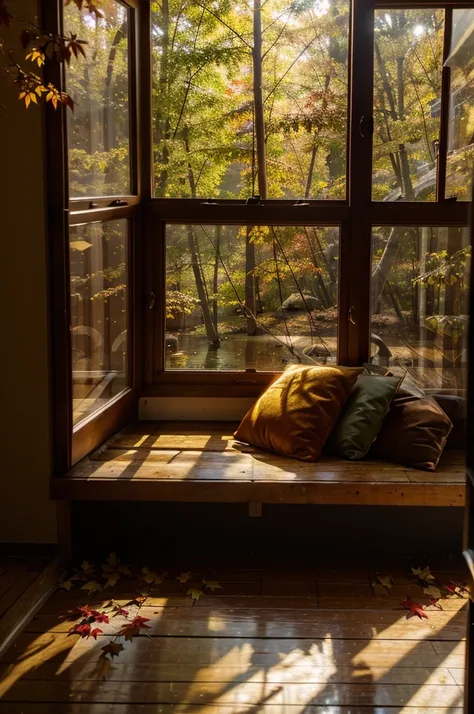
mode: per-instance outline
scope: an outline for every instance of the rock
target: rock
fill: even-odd
[[[176,352],[178,348],[178,339],[176,336],[166,332],[165,337],[165,341],[166,349],[172,352]]]
[[[294,293],[288,297],[278,309],[277,312],[282,312],[283,310],[292,311],[303,311],[309,308],[309,310],[319,310],[322,306],[321,301],[316,297],[308,294],[304,294],[304,302],[300,293]]]

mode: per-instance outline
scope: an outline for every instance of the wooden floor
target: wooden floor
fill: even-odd
[[[174,573],[159,586],[152,586],[149,597],[140,604],[125,605],[136,593],[138,581],[120,581],[117,586],[88,596],[84,590],[57,591],[20,636],[15,646],[0,660],[0,713],[5,714],[142,714],[200,711],[204,714],[393,714],[461,714],[464,670],[465,599],[456,596],[442,600],[443,611],[430,606],[426,610],[429,619],[409,618],[399,603],[409,595],[426,606],[428,601],[404,557],[387,562],[339,563],[328,561],[302,571],[230,570],[202,571],[200,577],[216,579],[222,587],[200,598],[194,605]],[[128,621],[121,615],[110,619],[110,623],[96,625],[103,631],[95,640],[67,634],[73,624],[69,618],[76,607],[86,605],[112,613],[115,605],[127,606],[129,620],[137,615],[148,618],[148,628],[128,642],[121,638],[124,647],[108,672],[100,668],[102,650]],[[465,576],[449,562],[426,559],[438,581],[445,583]],[[376,572],[394,577],[390,592],[377,579]]]
[[[115,437],[103,448],[77,465],[66,477],[54,479],[52,483],[53,498],[83,500],[126,500],[161,501],[294,503],[432,506],[464,506],[465,480],[464,455],[460,452],[446,450],[436,472],[431,473],[382,462],[359,461],[353,462],[325,456],[315,463],[306,463],[282,457],[237,443],[232,436],[237,424],[208,422],[140,422],[130,426]]]

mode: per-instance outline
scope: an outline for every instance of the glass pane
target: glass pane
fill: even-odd
[[[474,26],[474,9],[469,10],[453,10],[453,40],[459,35],[459,40],[454,47],[449,59],[451,70],[450,109],[446,186],[446,197],[455,197],[461,201],[470,200],[474,149],[474,47],[472,41]]]
[[[401,374],[407,370],[414,381],[423,389],[434,392],[443,391],[458,393],[467,387],[467,325],[470,249],[467,228],[415,227],[378,227],[373,229],[372,304],[372,361],[382,365],[390,365],[392,370]]]
[[[169,225],[166,230],[166,369],[246,370],[282,371],[288,362],[331,364],[337,359],[337,316],[339,229],[335,227],[316,227]]]
[[[436,164],[439,139],[441,86],[443,55],[444,9],[385,9],[375,11],[374,40],[375,44],[374,73],[373,200],[398,201],[434,201],[436,196]]]
[[[84,47],[86,57],[73,58],[67,69],[67,90],[75,102],[74,112],[68,111],[68,129],[69,191],[71,197],[120,195],[130,193],[129,88],[129,53],[128,49],[129,11],[121,4],[112,0],[106,0],[100,3],[100,11],[104,17],[99,19],[84,10],[80,12],[72,1],[64,7],[64,24],[66,33],[72,32],[87,43]]]
[[[348,62],[349,0],[313,0],[299,3],[288,0],[217,1],[210,4],[171,1],[153,4],[153,105],[156,197],[246,199],[254,194],[273,199],[344,199],[346,195],[346,157]]]
[[[127,383],[127,257],[128,223],[126,218],[114,221],[96,222],[70,228],[71,331],[73,383],[73,424],[77,423],[104,405],[123,390]]]

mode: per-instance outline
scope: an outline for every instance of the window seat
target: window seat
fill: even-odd
[[[53,479],[51,489],[53,498],[69,500],[114,500],[309,504],[413,506],[463,506],[465,497],[464,453],[452,450],[446,450],[436,472],[424,472],[389,463],[365,461],[351,462],[326,455],[315,463],[305,463],[266,452],[237,443],[232,436],[237,424],[226,422],[169,422],[138,422],[130,425],[116,435],[97,451],[81,461],[65,477]]]

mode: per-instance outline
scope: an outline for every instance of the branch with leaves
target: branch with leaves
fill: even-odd
[[[24,69],[20,62],[25,60],[33,64],[42,74],[49,63],[69,64],[72,58],[78,59],[80,55],[84,57],[86,41],[79,38],[73,33],[61,34],[42,28],[14,12],[13,7],[14,3],[6,0],[0,0],[0,27],[5,26],[8,30],[14,21],[22,27],[19,37],[25,55],[21,59],[5,41],[0,40],[0,64],[6,74],[13,75],[20,101],[24,101],[26,108],[43,100],[51,105],[56,109],[62,105],[74,111],[74,101],[70,95],[50,82],[45,82],[42,76],[32,71]],[[84,10],[97,18],[103,17],[96,3],[89,0],[66,0],[66,5],[74,3],[80,12]]]

